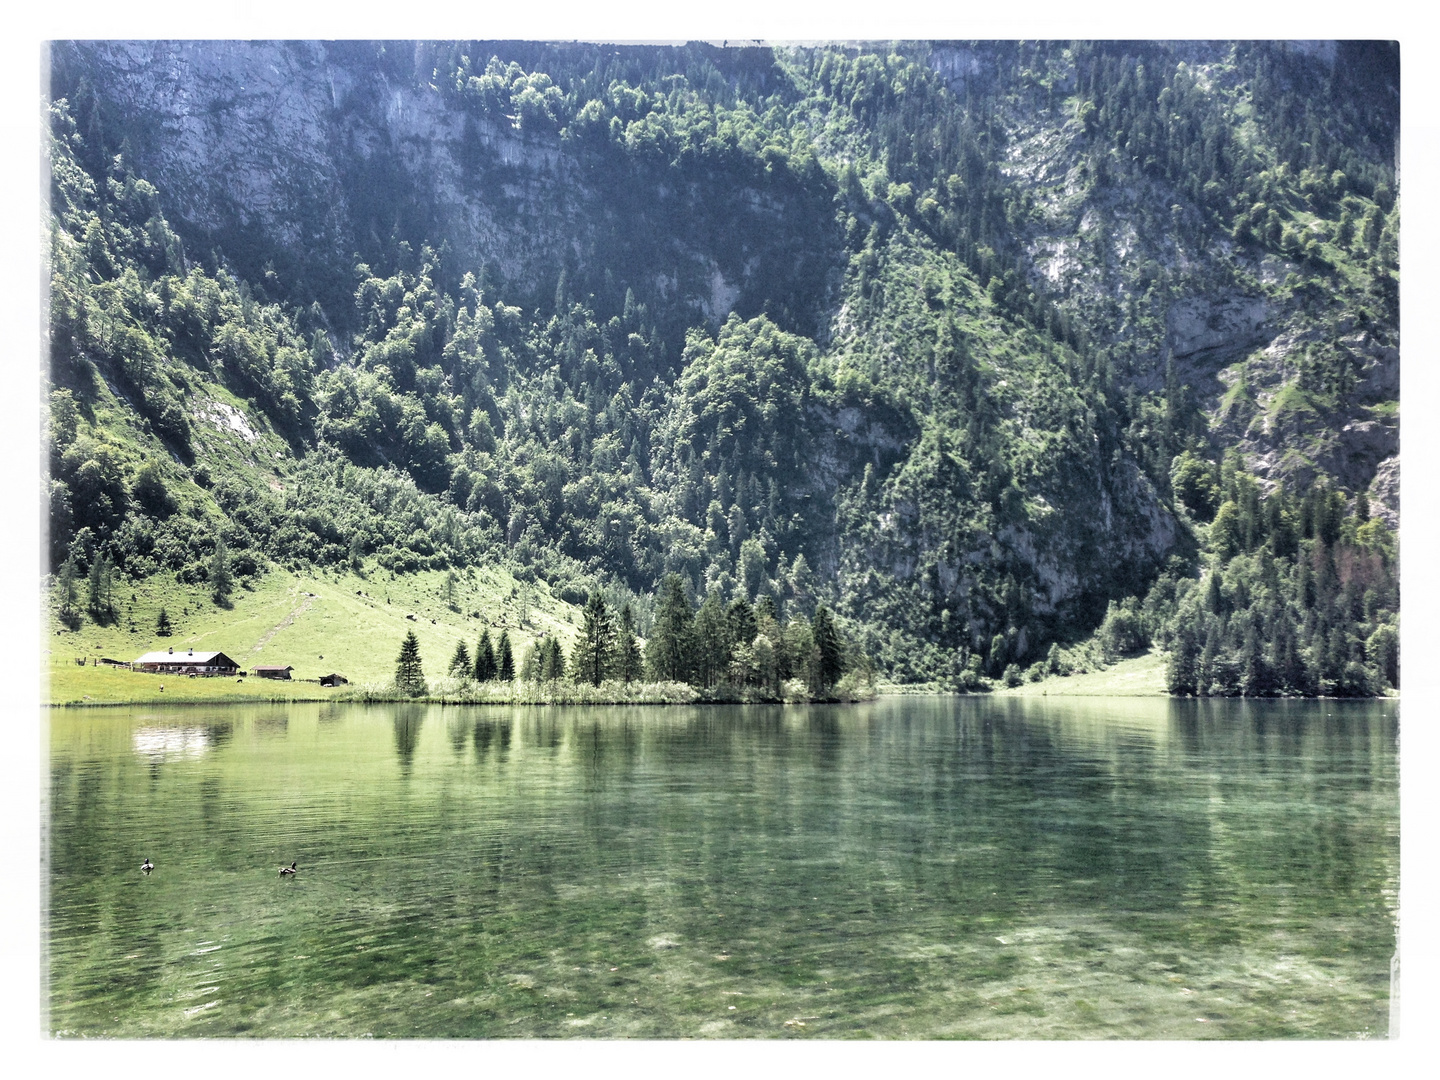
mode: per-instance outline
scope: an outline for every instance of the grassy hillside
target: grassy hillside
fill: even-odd
[[[1067,676],[1052,675],[1036,682],[1026,682],[1016,687],[996,691],[1000,695],[1028,697],[1050,696],[1111,697],[1133,697],[1163,695],[1167,694],[1164,653],[1153,651],[1140,656],[1122,660],[1103,670]]]
[[[454,576],[453,608],[447,596],[447,574],[436,570],[396,576],[383,571],[363,578],[349,572],[296,573],[279,569],[255,579],[254,588],[236,591],[229,610],[214,604],[205,585],[188,586],[159,575],[126,586],[117,597],[117,621],[106,627],[87,620],[74,632],[53,618],[49,628],[49,688],[41,699],[56,703],[155,700],[209,700],[238,696],[327,697],[332,692],[313,683],[288,684],[248,678],[241,685],[230,679],[176,679],[93,666],[90,662],[102,657],[130,662],[148,650],[223,650],[247,670],[259,664],[292,665],[295,680],[313,680],[334,671],[359,684],[393,680],[399,645],[409,630],[416,633],[427,678],[442,677],[459,640],[472,652],[482,629],[509,632],[517,661],[540,634],[555,634],[568,650],[577,632],[578,609],[551,596],[543,584],[524,584],[501,571],[472,568]],[[163,605],[175,629],[170,637],[156,636],[155,623]]]

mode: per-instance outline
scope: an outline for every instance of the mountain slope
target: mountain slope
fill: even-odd
[[[597,584],[636,606],[644,633],[661,576],[678,571],[695,594],[772,598],[803,613],[822,599],[837,609],[854,646],[900,680],[1035,666],[1149,593],[1142,637],[1170,643],[1185,595],[1251,553],[1294,588],[1298,551],[1315,561],[1318,519],[1284,492],[1333,485],[1355,525],[1320,542],[1323,552],[1391,550],[1366,521],[1397,522],[1398,351],[1394,59],[1383,47],[1349,44],[1311,56],[1268,45],[956,44],[774,50],[480,43],[65,43],[55,47],[53,379],[57,385],[51,559],[81,569],[109,557],[127,573],[203,576],[218,533],[247,573],[273,562],[414,569],[500,563],[576,602]],[[1344,642],[1299,637],[1315,676],[1352,661],[1379,672],[1363,644],[1393,618],[1391,556],[1381,554],[1373,602],[1349,602]],[[1230,545],[1210,538],[1225,503],[1244,521],[1293,519],[1297,549],[1251,525]],[[1300,601],[1251,628],[1276,670],[1283,625],[1308,626]],[[1244,649],[1244,620],[1227,611],[1211,652]],[[1249,613],[1260,594],[1243,586],[1229,608]]]

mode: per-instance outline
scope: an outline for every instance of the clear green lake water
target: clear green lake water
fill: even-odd
[[[1391,703],[912,698],[856,706],[535,708],[313,705],[49,710],[47,897],[48,1032],[60,1037],[119,1036],[990,1038],[1349,1038],[1387,1035],[1399,868],[1398,707]]]

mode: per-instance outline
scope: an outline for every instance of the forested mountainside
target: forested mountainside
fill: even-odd
[[[495,563],[544,580],[574,603],[601,589],[649,635],[663,578],[677,573],[691,602],[771,599],[781,614],[833,609],[850,658],[899,681],[1015,681],[1155,645],[1168,650],[1171,690],[1182,693],[1373,694],[1397,685],[1399,50],[1393,43],[925,43],[793,48],[462,43],[57,43],[51,66],[51,557],[59,589],[83,573],[203,578],[221,563],[243,577],[282,563],[405,571]]]

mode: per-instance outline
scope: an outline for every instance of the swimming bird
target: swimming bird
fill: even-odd
[[[292,864],[288,867],[281,867],[279,871],[280,875],[285,876],[293,875],[297,873],[296,866],[296,862],[292,861]]]
[[[148,874],[154,867],[148,857],[146,857],[140,868],[141,871]]]

